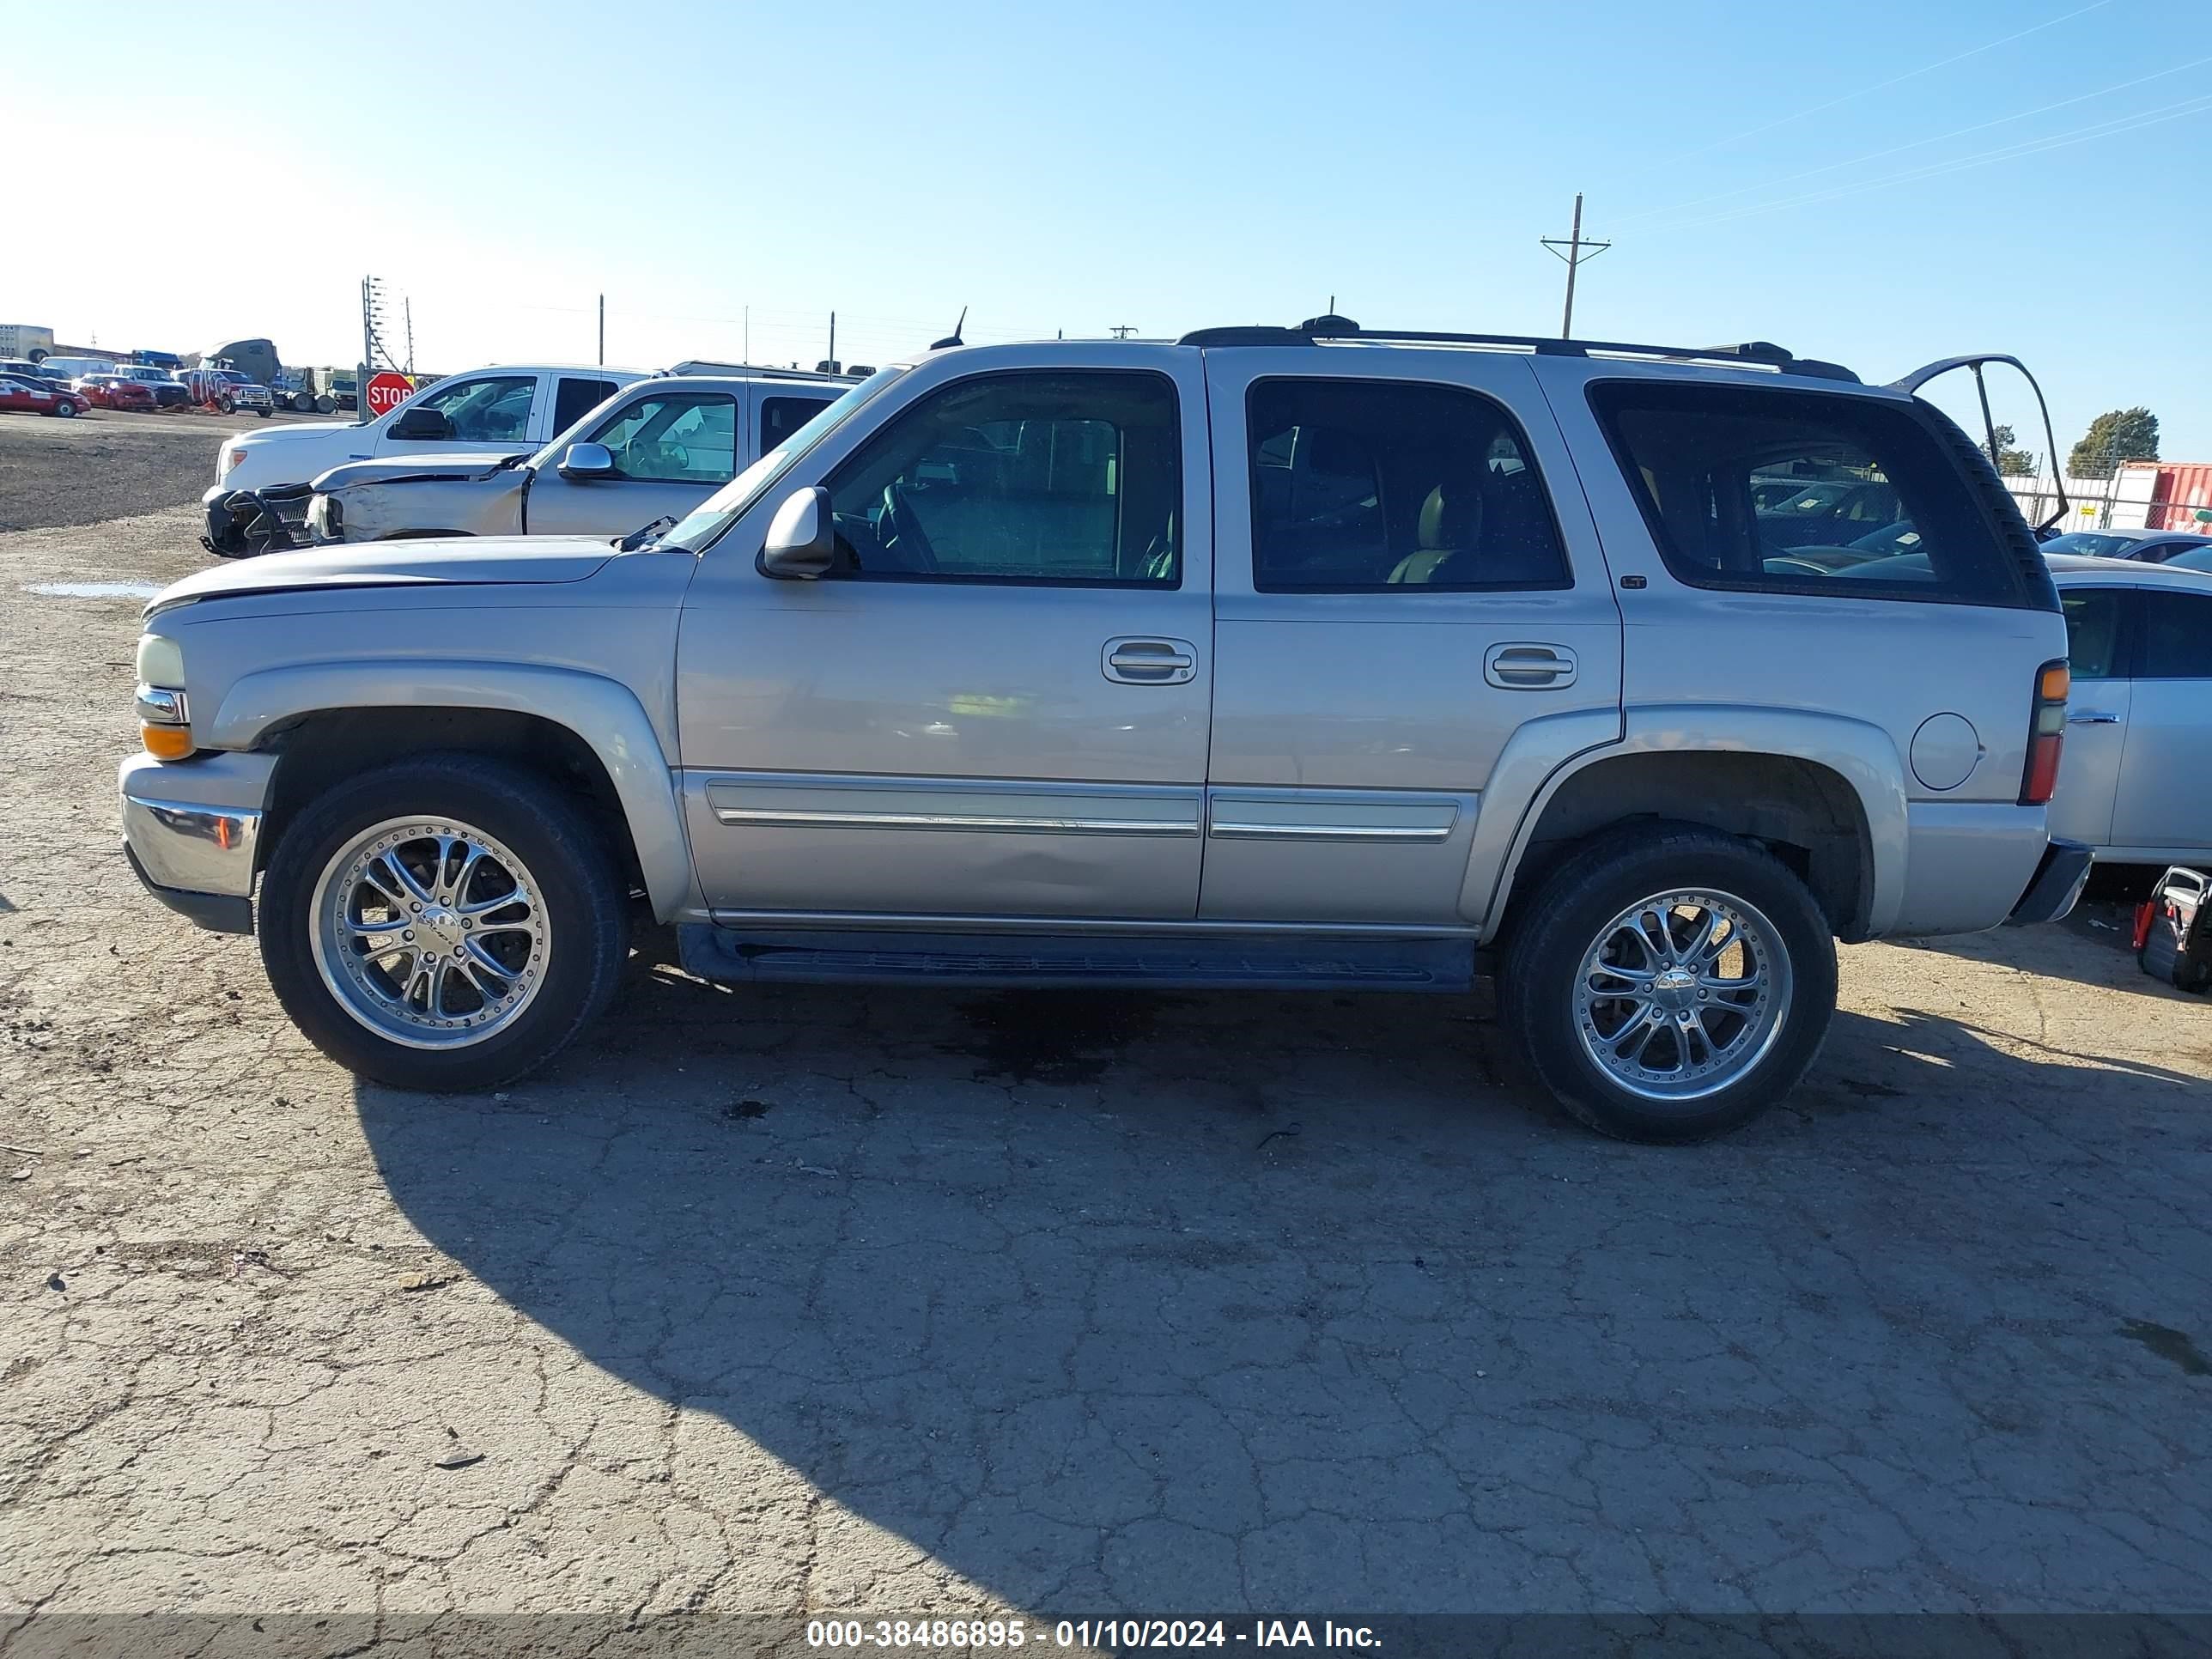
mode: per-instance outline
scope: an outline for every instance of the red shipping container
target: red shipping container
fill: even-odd
[[[2212,520],[2199,520],[2196,515],[2201,511],[2212,514],[2212,463],[2160,463],[2147,519],[2147,528],[2212,534]]]

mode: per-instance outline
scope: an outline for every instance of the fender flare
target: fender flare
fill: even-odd
[[[1889,732],[1877,726],[1846,716],[1800,709],[1702,703],[1644,706],[1628,709],[1620,738],[1561,757],[1514,819],[1510,845],[1486,894],[1480,896],[1471,878],[1464,913],[1480,924],[1481,943],[1491,943],[1502,927],[1507,897],[1545,810],[1564,783],[1589,767],[1621,756],[1668,752],[1732,752],[1782,757],[1818,764],[1842,776],[1858,800],[1868,830],[1870,885],[1867,937],[1881,937],[1893,925],[1903,904],[1910,846],[1910,824],[1903,764]],[[1506,775],[1510,743],[1492,778]]]
[[[227,690],[204,739],[210,747],[252,750],[274,726],[320,711],[372,708],[468,708],[530,714],[562,726],[591,749],[604,767],[623,811],[654,915],[663,922],[696,900],[696,882],[672,769],[647,712],[629,687],[605,677],[554,667],[507,663],[404,660],[347,660],[268,669],[243,676]]]

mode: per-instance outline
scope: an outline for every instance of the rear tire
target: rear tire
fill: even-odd
[[[612,999],[627,951],[627,896],[610,848],[572,799],[538,774],[482,755],[432,755],[377,769],[333,788],[307,806],[281,835],[263,881],[258,930],[268,977],[288,1014],[321,1052],[361,1077],[400,1089],[453,1093],[492,1088],[539,1066],[564,1048]]]
[[[1803,881],[1767,850],[1744,840],[1695,826],[1654,822],[1601,836],[1569,856],[1541,884],[1516,921],[1499,984],[1501,1013],[1541,1081],[1572,1117],[1601,1133],[1631,1140],[1676,1143],[1698,1141],[1737,1128],[1773,1106],[1796,1084],[1816,1055],[1833,1015],[1838,983],[1833,943],[1826,920]]]
[[[325,415],[336,412],[337,406],[336,399],[331,396],[324,395],[314,398],[312,405],[316,411]]]
[[[57,400],[53,411],[58,418],[73,418],[79,412],[78,406],[75,402],[68,399]]]

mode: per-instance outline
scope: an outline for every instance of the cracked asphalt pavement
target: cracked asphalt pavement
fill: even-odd
[[[112,769],[128,746],[136,599],[32,593],[51,581],[165,582],[199,563],[189,511],[0,534],[0,723],[8,764],[0,880],[0,1652],[62,1615],[184,1610],[275,1614],[597,1613],[645,1623],[700,1610],[1074,1616],[1178,1610],[1994,1612],[2200,1609],[2212,1604],[2211,1006],[2140,976],[2109,912],[2057,927],[1844,951],[1843,1012],[1814,1072],[1784,1109],[1725,1144],[1668,1151],[1607,1144],[1566,1126],[1516,1076],[1479,1006],[1420,998],[973,994],[830,988],[730,992],[684,976],[666,935],[645,933],[615,1012],[553,1068],[495,1097],[440,1101],[359,1085],[312,1051],[280,1016],[250,941],[204,935],[142,896],[118,854]]]

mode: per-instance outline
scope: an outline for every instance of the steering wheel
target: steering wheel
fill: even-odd
[[[878,528],[878,539],[884,550],[891,556],[893,568],[927,574],[935,574],[939,568],[932,547],[919,526],[910,508],[902,503],[898,484],[895,482],[885,486],[883,509]]]

